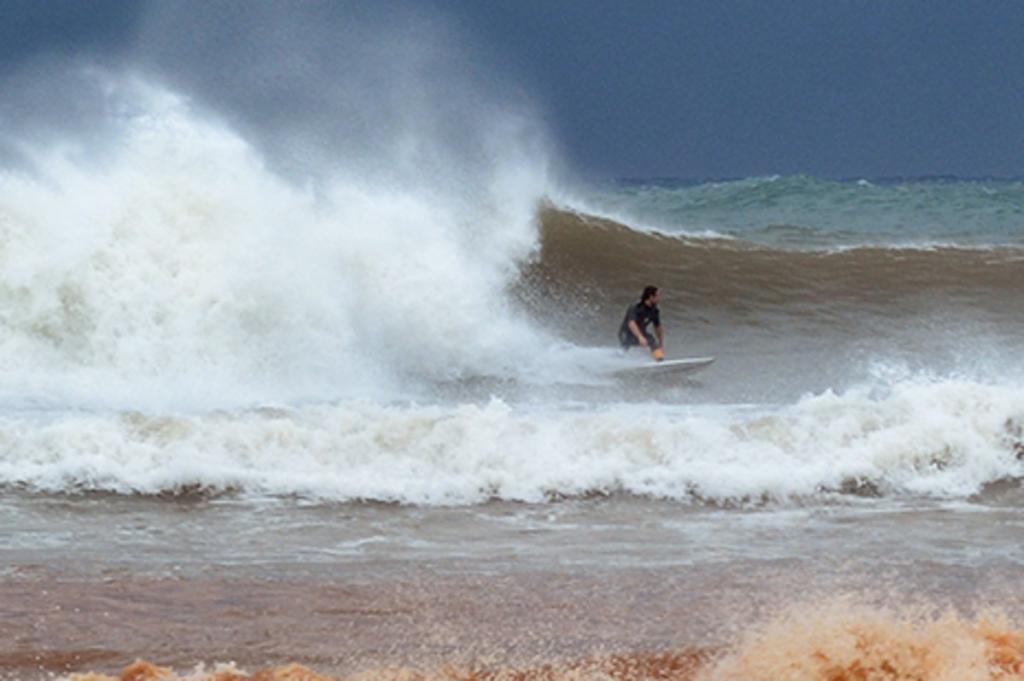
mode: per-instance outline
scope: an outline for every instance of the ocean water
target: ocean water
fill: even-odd
[[[771,176],[712,181],[686,181],[667,178],[625,179],[588,191],[588,200],[604,214],[629,214],[632,223],[649,225],[663,231],[718,234],[778,248],[813,249],[874,245],[919,247],[937,245],[988,247],[999,245],[1021,245],[1020,221],[1021,216],[1020,193],[1024,185],[1021,179],[940,177],[824,179],[806,176]]]
[[[150,80],[88,74],[110,107],[102,153],[73,135],[24,139],[0,171],[0,632],[0,669],[9,679],[119,669],[140,657],[179,669],[230,663],[287,677],[294,662],[326,674],[657,678],[872,678],[1018,678],[1024,653],[1021,591],[1024,575],[1024,183],[997,179],[830,180],[782,176],[703,182],[640,179],[570,189],[548,178],[543,154],[524,153],[519,133],[488,141],[485,155],[444,157],[428,174],[411,164],[382,175],[340,164],[301,182],[243,127]],[[669,356],[717,356],[711,368],[692,376],[621,379],[614,341],[623,310],[648,282],[660,285]]]

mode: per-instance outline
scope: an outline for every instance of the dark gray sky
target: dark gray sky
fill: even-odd
[[[882,177],[906,175],[1024,176],[1024,3],[1014,1],[972,2],[820,1],[688,1],[427,0],[419,3],[332,3],[326,15],[343,29],[348,15],[358,14],[361,21],[409,21],[409,13],[392,12],[392,7],[413,8],[415,17],[439,16],[475,57],[510,94],[533,100],[572,168],[586,176],[670,176],[694,178],[803,173],[829,177]],[[51,53],[74,58],[113,58],[139,48],[138,41],[155,33],[141,30],[152,7],[141,3],[86,0],[4,0],[0,5],[0,77],[16,71],[25,63]],[[289,36],[298,48],[304,38]],[[213,12],[216,21],[231,21]]]

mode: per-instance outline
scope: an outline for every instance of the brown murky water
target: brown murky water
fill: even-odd
[[[303,678],[545,679],[1007,679],[1024,678],[1024,526],[1019,481],[1006,480],[965,501],[874,497],[869,489],[784,503],[696,504],[621,495],[568,499],[538,504],[496,502],[456,508],[366,503],[314,503],[306,500],[186,493],[178,496],[52,495],[9,490],[0,504],[0,678],[30,681],[68,674],[120,675],[127,680],[218,677]]]

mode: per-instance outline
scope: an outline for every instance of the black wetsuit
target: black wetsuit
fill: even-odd
[[[660,311],[657,305],[649,306],[642,301],[628,307],[624,318],[619,330],[619,340],[624,349],[635,345],[639,345],[639,341],[629,328],[629,322],[634,321],[648,342],[648,346],[652,351],[659,347],[657,339],[646,327],[652,323],[655,327],[660,327]]]

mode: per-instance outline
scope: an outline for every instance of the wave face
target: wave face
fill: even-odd
[[[725,355],[729,364],[716,366],[716,385],[742,386],[728,399],[764,399],[759,386],[792,385],[794,392],[842,389],[868,379],[877,369],[968,376],[984,380],[1024,376],[1016,339],[1024,330],[1024,249],[1006,245],[986,248],[861,246],[852,248],[795,250],[759,245],[743,240],[642,231],[606,218],[549,206],[542,211],[541,252],[525,271],[520,288],[523,304],[539,319],[580,343],[610,343],[626,307],[649,282],[660,286],[669,353]]]
[[[549,207],[542,212],[543,255],[528,275],[551,296],[560,289],[592,291],[598,301],[639,291],[646,280],[658,282],[668,295],[662,305],[681,313],[690,308],[702,314],[733,313],[738,319],[770,310],[796,318],[840,319],[844,314],[863,312],[899,316],[938,309],[960,313],[972,310],[1011,320],[1019,317],[1024,307],[1024,249],[1008,246],[972,249],[959,246],[890,248],[866,246],[836,250],[793,251],[729,239],[643,232],[606,218]]]

